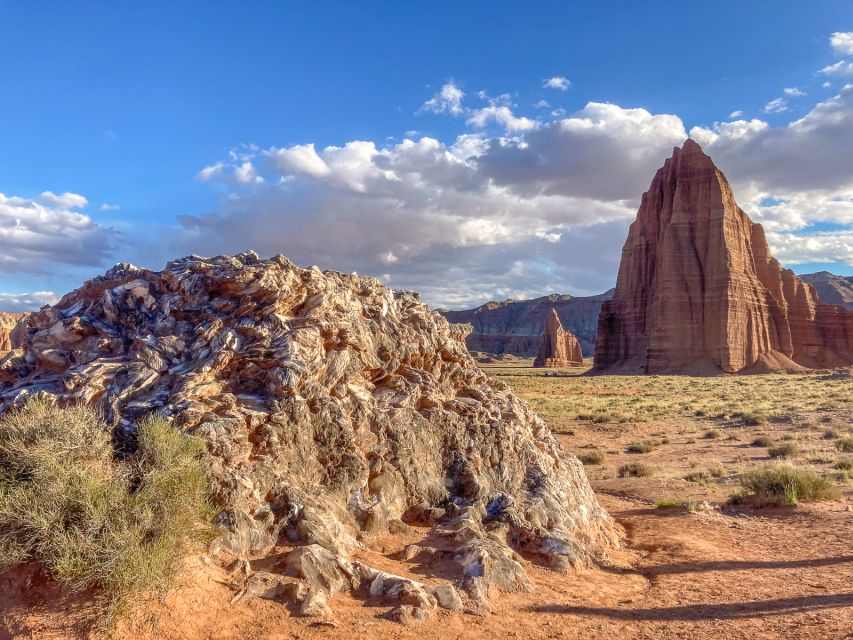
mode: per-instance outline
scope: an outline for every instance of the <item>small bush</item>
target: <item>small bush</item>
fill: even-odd
[[[605,457],[604,453],[597,450],[586,452],[577,454],[578,459],[585,465],[600,465],[604,463]]]
[[[712,483],[712,479],[709,473],[705,471],[697,471],[690,473],[684,477],[685,480],[703,485],[707,485]]]
[[[652,476],[654,472],[653,468],[646,464],[633,462],[625,464],[619,467],[618,474],[620,478],[635,477],[645,477]]]
[[[775,441],[771,437],[767,436],[759,436],[752,441],[751,444],[752,447],[771,447],[775,445]]]
[[[726,475],[726,471],[724,467],[720,464],[716,464],[708,467],[708,473],[714,478],[721,478]]]
[[[656,508],[660,510],[663,510],[679,508],[681,505],[681,501],[673,498],[664,498],[657,503]]]
[[[793,505],[801,502],[839,499],[840,494],[831,481],[806,467],[798,467],[784,462],[757,467],[746,472],[741,478],[741,484],[746,494],[750,496],[756,506],[768,506]]]
[[[767,423],[767,417],[760,413],[754,412],[742,413],[743,423],[748,426],[756,426]]]
[[[837,439],[841,438],[841,434],[838,430],[834,429],[826,429],[823,433],[823,438],[828,440]]]
[[[835,463],[834,468],[841,471],[853,472],[853,459],[845,459]]]
[[[96,587],[108,622],[139,596],[167,590],[185,552],[205,529],[198,526],[209,514],[207,478],[202,459],[202,443],[172,428],[164,420],[148,419],[138,427],[138,450],[122,461],[115,460],[109,428],[97,413],[84,407],[60,408],[45,401],[34,401],[0,418],[0,570],[28,561],[38,561],[53,578],[76,590]]]
[[[654,450],[655,446],[653,442],[647,441],[642,442],[634,443],[629,444],[626,450],[628,453],[641,454],[649,453]]]
[[[849,453],[853,453],[853,436],[845,436],[837,440],[835,444],[837,449],[842,452]]]
[[[768,449],[768,456],[775,459],[780,458],[789,458],[795,456],[799,453],[799,449],[797,445],[792,442],[785,442]]]
[[[708,439],[719,439],[721,436],[721,432],[716,429],[711,429],[706,432],[703,436],[703,438]]]

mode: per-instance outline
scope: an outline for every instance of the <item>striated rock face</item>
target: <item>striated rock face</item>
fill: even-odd
[[[5,352],[22,347],[26,336],[26,328],[27,318],[31,315],[25,312],[21,313],[12,313],[0,312],[0,352]]]
[[[552,295],[530,300],[508,300],[500,302],[490,302],[474,309],[441,312],[450,321],[470,324],[474,329],[466,341],[470,351],[480,351],[493,354],[508,354],[524,357],[534,357],[538,352],[539,339],[552,310],[556,310],[563,327],[575,335],[585,353],[594,351],[598,319],[602,303],[611,297],[612,291],[597,296],[577,297],[566,295]]]
[[[579,342],[572,333],[564,330],[556,311],[553,308],[540,337],[538,354],[534,362],[534,367],[563,368],[583,365],[583,356]]]
[[[839,276],[826,271],[817,272],[817,273],[801,275],[800,278],[805,282],[813,286],[821,303],[843,306],[849,310],[853,311],[853,276]]]
[[[625,244],[614,297],[601,308],[595,355],[595,371],[633,373],[686,372],[735,372],[839,366],[853,362],[853,314],[844,308],[818,304],[814,290],[770,256],[763,230],[738,207],[727,179],[694,141],[687,140],[658,171],[644,197]]]
[[[418,301],[416,294],[392,291],[373,278],[298,268],[282,256],[262,261],[253,253],[209,259],[194,256],[169,263],[162,272],[119,265],[67,295],[56,305],[34,314],[22,355],[9,355],[0,364],[0,401],[5,408],[38,392],[51,394],[61,401],[103,405],[108,420],[131,442],[134,422],[150,411],[160,411],[178,426],[205,439],[226,534],[225,548],[241,555],[266,551],[278,538],[323,548],[341,568],[360,535],[400,530],[401,520],[432,524],[435,553],[451,558],[470,600],[485,608],[488,588],[523,589],[528,584],[516,550],[558,569],[585,563],[618,542],[608,515],[598,504],[579,462],[561,449],[544,423],[506,386],[483,375],[463,344],[468,327],[453,325]],[[390,589],[395,582],[365,567],[345,571],[354,588],[370,580],[370,590],[394,595],[418,585]],[[312,591],[306,611],[324,611],[325,595]]]

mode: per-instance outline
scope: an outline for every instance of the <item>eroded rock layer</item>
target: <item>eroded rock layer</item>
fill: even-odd
[[[727,180],[696,142],[687,140],[658,171],[643,198],[635,221],[632,225],[623,250],[614,298],[602,306],[596,343],[595,371],[633,373],[686,372],[725,372],[789,370],[801,367],[832,367],[853,363],[853,314],[842,307],[819,304],[814,290],[770,255],[762,227],[752,222],[737,204]]]
[[[579,342],[571,332],[564,330],[556,311],[552,309],[540,338],[538,353],[533,365],[535,367],[558,368],[574,367],[583,365],[583,356]]]
[[[420,588],[372,569],[348,564],[347,557],[360,535],[398,529],[411,521],[432,524],[433,547],[416,552],[451,558],[470,600],[485,608],[488,588],[519,589],[528,584],[517,551],[560,570],[586,562],[617,542],[610,519],[597,502],[578,460],[561,449],[544,423],[506,386],[482,374],[463,345],[468,327],[452,325],[421,303],[415,294],[393,292],[373,278],[298,268],[282,256],[263,261],[251,252],[234,257],[202,258],[195,256],[171,262],[159,273],[121,264],[33,316],[22,355],[7,356],[0,366],[3,387],[0,400],[5,408],[41,391],[67,402],[98,403],[121,432],[131,434],[136,420],[154,410],[207,441],[222,522],[229,530],[225,545],[235,554],[261,553],[283,536],[293,543],[317,546],[303,562],[324,565],[323,571],[343,571],[354,588],[369,579],[370,592],[400,594]],[[324,598],[334,593],[315,580],[310,587],[326,591],[305,601],[307,610],[324,612]]]

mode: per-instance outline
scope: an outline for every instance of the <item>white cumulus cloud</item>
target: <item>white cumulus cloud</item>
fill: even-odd
[[[838,76],[848,76],[853,75],[853,62],[842,60],[830,65],[829,65],[821,69],[820,72],[824,74]]]
[[[788,110],[788,104],[785,99],[780,97],[781,98],[776,98],[770,101],[765,105],[764,110],[765,113],[780,113],[784,112]]]
[[[853,55],[853,32],[836,32],[831,35],[830,40],[831,45],[836,52],[842,55]]]
[[[544,80],[542,85],[546,88],[554,89],[563,91],[567,91],[571,85],[571,83],[566,77],[562,76],[554,76]]]

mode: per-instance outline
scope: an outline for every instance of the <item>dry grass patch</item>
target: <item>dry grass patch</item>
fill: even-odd
[[[619,466],[618,473],[619,478],[638,477],[648,477],[654,475],[654,469],[650,466],[643,463],[633,462]]]
[[[30,561],[39,562],[53,578],[74,590],[97,589],[107,623],[131,603],[146,595],[160,593],[169,587],[184,554],[206,529],[199,526],[209,515],[207,475],[202,460],[203,444],[157,419],[146,420],[138,429],[138,451],[121,460],[115,457],[109,428],[97,413],[84,407],[59,408],[47,402],[35,401],[0,418],[0,570]]]
[[[561,372],[557,375],[546,375],[546,370],[523,366],[482,365],[486,372],[508,383],[540,413],[546,417],[593,422],[616,422],[649,421],[666,418],[703,416],[720,419],[741,420],[748,425],[758,425],[778,416],[817,410],[830,410],[850,406],[853,395],[853,378],[833,377],[814,373],[703,377],[675,376],[582,376],[584,369]]]
[[[597,450],[587,452],[583,452],[576,454],[579,461],[586,465],[600,465],[604,463],[605,459],[605,454]]]
[[[768,456],[775,459],[778,458],[788,458],[796,456],[799,452],[799,448],[794,442],[783,442],[768,449]]]
[[[741,478],[741,485],[750,501],[757,506],[771,506],[792,505],[802,502],[830,500],[840,499],[840,493],[831,480],[806,467],[800,467],[783,463],[765,465],[748,470]]]
[[[751,442],[750,446],[755,447],[771,447],[775,445],[774,439],[768,436],[759,436]]]

